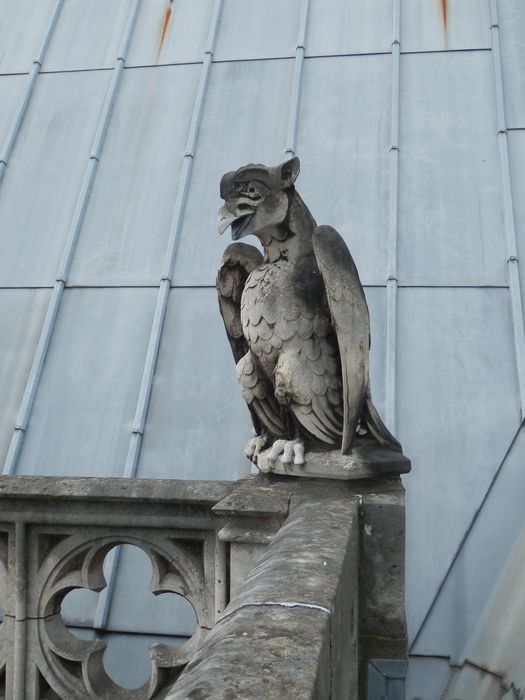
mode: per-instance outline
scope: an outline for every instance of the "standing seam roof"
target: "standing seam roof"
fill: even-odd
[[[470,624],[483,600],[461,568],[483,549],[477,527],[468,528],[480,506],[480,522],[497,535],[492,546],[506,551],[505,530],[489,526],[505,511],[507,498],[483,500],[519,423],[524,397],[525,348],[519,252],[523,224],[521,155],[524,127],[522,27],[525,19],[521,0],[422,3],[418,0],[267,0],[202,0],[120,2],[116,10],[99,0],[84,14],[79,0],[40,3],[27,23],[20,20],[31,4],[25,1],[3,7],[21,44],[17,56],[0,56],[4,70],[20,70],[20,59],[45,36],[40,57],[23,76],[0,75],[13,115],[0,160],[0,229],[5,253],[0,294],[7,358],[4,373],[11,371],[19,342],[19,365],[10,382],[9,401],[20,408],[6,466],[19,472],[74,473],[88,469],[147,476],[237,475],[243,471],[241,444],[249,430],[215,307],[213,280],[224,242],[213,235],[216,185],[221,173],[253,159],[272,161],[298,152],[303,163],[299,190],[319,222],[333,224],[348,241],[361,273],[372,314],[373,391],[415,464],[406,482],[408,510],[408,614],[412,636],[421,628],[421,640],[433,639],[432,651],[447,657],[451,642],[428,606],[455,612],[457,629]],[[136,563],[123,556],[115,589],[119,610]],[[113,57],[126,12],[137,12],[130,47]],[[104,626],[111,595],[97,601],[96,620]],[[89,42],[108,21],[111,25],[92,50]],[[121,627],[117,613],[107,625],[113,632]],[[67,159],[61,151],[70,148],[79,157]],[[206,44],[211,24],[218,33]],[[17,103],[11,98],[25,81]],[[32,371],[26,370],[36,344]],[[61,265],[54,258],[63,246]]]

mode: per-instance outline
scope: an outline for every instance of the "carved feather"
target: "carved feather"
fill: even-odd
[[[218,292],[220,310],[236,363],[240,360],[248,350],[248,346],[244,338],[242,330],[240,306],[241,297],[244,286],[249,274],[261,264],[263,257],[258,249],[245,243],[233,243],[228,246],[224,253],[218,275],[216,284]]]
[[[262,380],[252,360],[243,361],[250,347],[243,333],[243,322],[248,331],[250,338],[272,338],[273,332],[264,318],[251,309],[253,320],[245,309],[241,313],[241,298],[248,276],[262,264],[263,256],[256,247],[241,243],[235,243],[228,246],[223,256],[216,283],[219,300],[219,306],[237,367],[237,371],[244,399],[248,405],[256,431],[260,433],[262,427],[273,435],[279,436],[284,434],[286,429],[281,416],[278,403],[273,395],[273,390],[266,381]],[[270,352],[273,345],[266,339],[265,351]],[[278,346],[283,343],[277,339]]]
[[[368,309],[355,264],[344,241],[334,228],[327,226],[319,226],[314,231],[312,240],[317,263],[323,279],[340,353],[343,388],[344,425],[341,449],[342,454],[347,453],[350,449],[363,406],[363,402],[368,379],[369,320]]]
[[[334,328],[336,332],[340,353],[343,390],[344,427],[341,449],[342,454],[348,453],[360,418],[372,434],[382,446],[401,451],[401,446],[383,423],[372,401],[369,383],[369,348],[370,344],[368,308],[355,263],[344,241],[334,228],[327,226],[318,226],[313,235],[313,246],[319,268],[323,277]]]

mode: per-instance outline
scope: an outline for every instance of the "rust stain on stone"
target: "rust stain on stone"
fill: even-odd
[[[163,46],[172,14],[172,10],[171,6],[174,0],[170,0],[170,2],[163,15],[160,38],[159,44],[157,52],[157,62],[159,58],[163,47]]]

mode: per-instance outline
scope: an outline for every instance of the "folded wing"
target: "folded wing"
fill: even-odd
[[[369,384],[369,349],[370,343],[368,307],[356,266],[344,241],[334,228],[327,226],[316,227],[313,236],[313,246],[318,266],[324,282],[333,325],[337,338],[339,348],[343,386],[343,401],[344,423],[341,449],[342,455],[349,452],[360,420],[382,447],[398,450],[402,447],[384,425],[372,402]]]

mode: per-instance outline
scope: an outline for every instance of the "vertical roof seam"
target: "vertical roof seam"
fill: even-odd
[[[389,195],[387,257],[386,346],[385,355],[385,423],[392,432],[396,432],[396,374],[397,332],[398,267],[397,258],[398,218],[399,178],[399,113],[400,85],[400,0],[393,0],[391,58],[392,65],[391,74],[391,133],[389,155]]]
[[[104,630],[107,626],[110,606],[116,584],[116,575],[123,547],[119,545],[110,550],[105,561],[105,572],[106,585],[104,589],[100,592],[94,617],[93,628],[97,630]]]
[[[54,329],[57,316],[79,233],[82,223],[92,187],[98,163],[98,157],[102,149],[122,72],[123,62],[122,58],[116,58],[114,71],[98,123],[92,147],[68,232],[64,249],[35,353],[16,420],[17,429],[14,430],[3,467],[2,474],[9,475],[15,473],[19,455],[30,418],[49,345]],[[127,47],[141,0],[133,0],[124,32],[120,53],[123,47]],[[46,37],[44,49],[50,38]]]
[[[185,208],[194,155],[203,112],[204,104],[222,7],[222,0],[215,0],[201,72],[186,144],[175,204],[173,210],[163,271],[161,276],[154,314],[130,437],[127,456],[122,478],[132,478],[136,476],[153,382],[170,290],[178,238]],[[117,575],[119,552],[118,547],[106,574],[107,586],[104,592],[99,598],[95,615],[95,628],[102,629],[106,627]]]
[[[33,92],[35,83],[45,56],[46,51],[58,19],[64,0],[57,0],[55,7],[46,31],[36,59],[32,62],[32,66],[22,99],[12,121],[6,138],[0,153],[0,162],[4,164],[4,167],[0,168],[0,183],[7,166],[12,151],[25,116],[29,102]]]
[[[309,7],[310,5],[309,0],[303,0],[300,13],[298,35],[294,65],[294,73],[292,85],[292,92],[289,119],[286,139],[285,156],[291,157],[295,155],[297,137],[299,108],[305,53],[306,35],[308,23]]]
[[[186,204],[189,184],[198,135],[202,118],[204,104],[222,7],[222,0],[215,0],[211,18],[209,32],[190,124],[175,203],[173,210],[163,270],[161,276],[154,315],[131,433],[126,461],[123,473],[124,479],[136,476],[151,393],[154,374],[156,366],[173,272],[174,262],[182,220]]]
[[[513,259],[516,243],[507,141],[500,45],[496,0],[489,0],[493,62],[496,98],[497,120],[497,136],[500,158],[500,165],[503,193],[503,204],[508,260],[509,286],[516,364],[518,376],[521,420],[524,421],[525,380],[525,338],[521,300],[521,293],[518,266]],[[522,422],[494,476],[460,543],[425,615],[410,645],[410,652],[414,649],[434,609],[456,561],[495,483],[505,461],[523,425]]]
[[[171,224],[164,270],[161,277],[154,315],[132,429],[123,477],[130,478],[136,476],[151,393],[171,284],[178,239],[186,204],[189,184],[210,72],[212,64],[222,8],[222,0],[215,1],[203,63],[187,140],[181,175]],[[302,11],[299,26],[299,37],[297,43],[291,113],[289,122],[287,145],[292,144],[293,150],[287,148],[286,153],[294,153],[296,136],[299,96],[309,4],[309,0],[303,0]],[[103,623],[107,618],[112,595],[107,595],[104,600],[100,600],[95,619]],[[116,578],[116,565],[109,572],[109,580]]]
[[[520,276],[517,261],[517,246],[509,160],[503,82],[503,78],[497,4],[495,0],[489,0],[490,6],[491,31],[497,114],[497,137],[499,150],[501,179],[503,194],[503,208],[505,232],[507,249],[507,263],[513,331],[515,353],[519,390],[521,419],[525,418],[525,332],[522,302]]]

